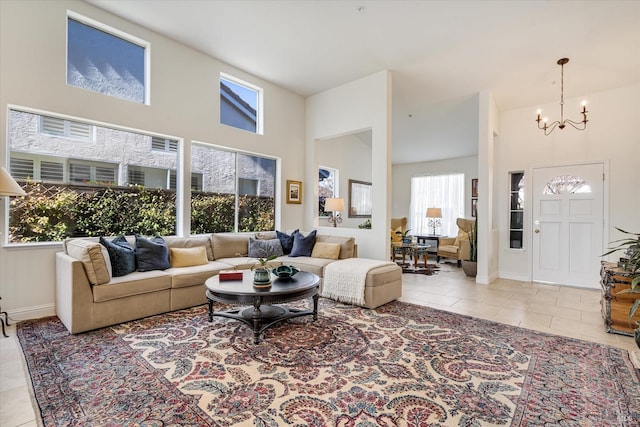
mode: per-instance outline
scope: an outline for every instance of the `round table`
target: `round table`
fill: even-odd
[[[308,272],[300,272],[296,274],[289,280],[281,280],[273,276],[272,286],[267,289],[253,288],[253,271],[244,271],[242,280],[228,280],[220,281],[217,275],[205,280],[209,322],[213,322],[213,316],[225,317],[241,321],[252,327],[254,334],[254,343],[258,345],[260,334],[270,327],[285,320],[306,315],[312,315],[314,320],[317,320],[320,278],[316,275]],[[313,310],[294,309],[283,305],[276,305],[303,299],[309,297],[313,298]],[[213,310],[213,301],[235,305],[250,305],[250,307],[217,311]]]

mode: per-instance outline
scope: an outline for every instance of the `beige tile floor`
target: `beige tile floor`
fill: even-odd
[[[638,350],[632,338],[605,332],[600,313],[600,294],[598,290],[590,290],[500,279],[489,285],[476,285],[473,279],[468,278],[456,267],[445,264],[438,274],[431,276],[408,274],[403,275],[403,301],[545,332],[602,343],[632,351]],[[36,413],[32,405],[27,381],[28,377],[23,366],[22,353],[15,335],[15,325],[8,328],[9,338],[0,338],[0,427],[37,426]]]

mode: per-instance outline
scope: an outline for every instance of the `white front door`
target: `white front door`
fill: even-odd
[[[532,277],[534,281],[546,282],[599,289],[599,276],[601,256],[604,252],[603,237],[604,180],[604,165],[600,163],[568,166],[537,168],[533,170],[533,185],[532,242],[533,246],[532,267]]]

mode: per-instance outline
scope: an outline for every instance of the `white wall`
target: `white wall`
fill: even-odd
[[[305,142],[308,153],[313,153],[316,141],[370,129],[372,133],[371,165],[372,169],[372,230],[325,227],[317,222],[317,208],[312,204],[304,203],[305,229],[317,228],[324,234],[346,235],[355,236],[360,257],[385,260],[389,258],[388,225],[390,221],[391,163],[391,76],[387,70],[309,97],[306,101],[306,135]],[[304,189],[304,197],[308,200],[317,198],[317,159],[312,155],[306,157],[305,165],[307,170]]]
[[[557,129],[547,137],[538,129],[534,120],[537,108],[541,108],[552,122],[559,118],[559,103],[505,111],[500,114],[500,135],[496,144],[495,187],[496,201],[499,207],[498,217],[499,239],[499,277],[529,280],[531,276],[531,174],[534,167],[591,161],[607,161],[609,172],[605,184],[605,206],[608,197],[608,209],[605,207],[605,229],[603,246],[607,246],[608,242],[623,236],[612,228],[616,226],[634,232],[640,232],[640,101],[640,84],[565,100],[565,117],[580,120],[579,105],[583,98],[589,101],[589,122],[585,132],[568,127],[563,130]],[[508,249],[508,171],[525,170],[525,245],[522,251]]]
[[[457,158],[427,162],[396,164],[392,166],[392,217],[407,217],[410,223],[411,180],[413,177],[457,173],[463,173],[465,176],[465,217],[471,218],[471,179],[478,177],[478,159],[475,155],[471,157]]]
[[[6,165],[7,151],[7,110],[9,105],[21,106],[168,136],[185,139],[183,157],[189,162],[191,139],[281,158],[281,176],[293,179],[304,177],[304,123],[305,105],[302,97],[241,71],[192,49],[85,3],[77,1],[34,1],[0,1],[0,141],[1,147],[0,164]],[[145,40],[151,43],[151,105],[142,105],[66,85],[66,9],[71,10]],[[61,250],[60,244],[23,247],[3,247],[0,259],[0,292],[3,308],[16,318],[34,317],[40,314],[52,314],[55,284],[54,252]],[[219,125],[219,92],[218,79],[222,71],[264,88],[264,136]],[[282,209],[277,227],[287,229],[303,222],[303,213],[299,206],[281,203]],[[2,231],[6,229],[6,204],[1,220]],[[187,210],[189,206],[184,203],[179,208]],[[284,179],[280,191],[284,195]]]

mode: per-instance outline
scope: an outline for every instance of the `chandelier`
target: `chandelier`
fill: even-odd
[[[569,58],[562,58],[557,61],[557,64],[561,66],[561,81],[560,116],[560,120],[549,124],[547,117],[541,118],[541,110],[537,110],[537,117],[536,121],[539,129],[543,130],[545,135],[549,135],[555,128],[564,129],[567,124],[579,130],[586,130],[587,118],[586,100],[582,102],[582,121],[578,122],[568,119],[564,119],[564,69],[564,65],[569,62]]]

